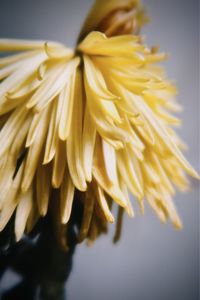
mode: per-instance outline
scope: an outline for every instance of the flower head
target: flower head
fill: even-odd
[[[136,198],[143,213],[145,200],[149,203],[163,223],[170,219],[176,228],[181,228],[181,221],[176,211],[172,198],[175,193],[174,185],[184,191],[189,188],[185,173],[198,178],[197,174],[184,157],[181,151],[185,146],[172,128],[180,125],[180,120],[171,113],[181,110],[176,101],[176,89],[171,82],[166,79],[164,71],[156,64],[166,58],[164,54],[159,54],[155,48],[149,49],[140,37],[135,35],[122,35],[109,37],[98,31],[92,31],[80,42],[75,52],[58,43],[50,42],[38,42],[14,40],[0,40],[0,51],[21,51],[19,53],[0,59],[0,129],[0,184],[1,188],[0,203],[0,230],[4,228],[16,209],[15,232],[18,241],[24,232],[32,229],[39,216],[45,216],[54,190],[54,198],[56,193],[57,211],[53,212],[61,224],[69,223],[75,191],[80,191],[79,200],[84,208],[79,235],[80,242],[86,238],[92,241],[100,234],[106,230],[107,222],[113,223],[112,202],[119,204],[117,240],[118,238],[122,212],[126,211],[130,217],[134,215],[129,192]],[[83,31],[84,33],[94,28],[113,9],[112,5],[131,4],[134,8],[137,1],[111,1],[101,7],[102,11],[94,24],[87,21]]]

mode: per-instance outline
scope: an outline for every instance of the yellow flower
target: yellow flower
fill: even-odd
[[[25,230],[30,231],[40,216],[45,216],[52,196],[52,191],[56,189],[58,211],[54,213],[59,215],[60,223],[67,224],[70,218],[75,191],[79,191],[79,201],[85,206],[79,236],[79,241],[87,240],[92,241],[106,229],[107,222],[114,223],[114,217],[111,211],[112,202],[119,204],[117,240],[119,233],[123,209],[130,216],[134,215],[129,192],[137,199],[143,213],[145,199],[164,223],[169,218],[176,228],[181,228],[181,221],[176,211],[172,198],[175,193],[174,185],[184,191],[189,187],[185,172],[197,178],[197,174],[184,157],[181,151],[185,146],[171,127],[180,125],[180,120],[171,114],[181,108],[175,101],[176,89],[165,77],[164,71],[156,64],[164,59],[166,55],[157,53],[156,49],[149,49],[138,35],[124,35],[109,37],[99,31],[92,31],[79,44],[75,52],[58,43],[40,41],[0,40],[0,52],[22,52],[0,59],[0,137],[0,190],[0,229],[2,231],[16,209],[15,224],[16,239],[20,240]],[[133,3],[137,1],[126,1]]]

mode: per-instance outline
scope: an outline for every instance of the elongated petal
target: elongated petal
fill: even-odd
[[[0,84],[0,105],[4,100],[2,97],[11,90],[23,84],[23,82],[27,80],[27,78],[33,74],[33,73],[38,67],[46,58],[46,54],[44,53],[39,53],[35,55],[31,57],[32,58],[23,63],[23,66],[18,69],[14,72],[8,77]]]
[[[103,190],[99,187],[97,187],[97,193],[98,197],[97,198],[100,206],[108,222],[112,223],[114,222],[114,218],[109,208],[105,197],[104,194]]]
[[[36,131],[36,135],[35,139],[33,143],[28,150],[28,152],[26,160],[25,170],[21,188],[23,192],[26,192],[31,184],[32,181],[39,163],[42,150],[44,146],[44,144],[46,137],[48,126],[50,113],[50,109],[48,107],[40,120]]]
[[[99,170],[95,167],[93,167],[93,175],[98,184],[113,200],[117,202],[120,206],[125,207],[127,206],[127,200],[123,194],[118,186],[116,185],[111,184],[106,177],[103,172]]]
[[[141,102],[141,98],[137,98],[137,102],[135,97],[132,97],[133,100],[135,104],[141,111],[149,122],[158,135],[165,145],[173,154],[178,160],[182,166],[188,173],[189,174],[194,177],[199,178],[198,174],[196,172],[190,165],[171,138],[165,128],[162,124],[158,122],[157,118],[156,118],[151,110],[145,103]]]
[[[16,241],[19,241],[23,235],[23,234],[25,230],[27,220],[29,215],[32,208],[32,188],[30,188],[25,194],[21,194],[18,199],[19,204],[18,205],[16,212],[15,221],[15,231]]]
[[[88,189],[85,195],[84,202],[84,209],[82,221],[81,227],[79,232],[78,241],[81,242],[86,238],[89,230],[93,214],[94,210],[94,202],[95,204],[94,193],[90,190]]]
[[[67,158],[69,171],[73,182],[77,189],[82,190],[80,191],[85,191],[87,187],[86,182],[83,165],[82,140],[82,126],[83,112],[82,81],[82,77],[80,71],[78,71],[74,80],[76,81],[75,86],[75,92],[71,101],[73,101],[73,106],[72,121],[71,128],[69,136],[67,140]]]
[[[86,180],[90,182],[92,179],[92,167],[94,150],[95,146],[96,134],[96,129],[91,118],[89,111],[86,104],[85,111],[84,121],[83,134],[83,163]]]
[[[4,52],[15,51],[21,51],[37,49],[44,49],[44,44],[45,46],[46,41],[35,41],[31,40],[7,39],[0,39],[0,51]],[[51,45],[52,48],[59,47],[61,46],[61,44],[54,42],[48,42],[49,46]]]
[[[2,129],[0,133],[0,144],[1,142],[0,156],[4,154],[8,149],[11,145],[14,139],[28,114],[28,112],[25,107],[20,107],[20,108],[14,111],[11,115]]]
[[[47,138],[45,149],[43,164],[47,164],[48,163],[52,160],[55,155],[57,142],[58,140],[58,127],[56,123],[56,115],[58,106],[58,102],[56,98],[53,103],[51,113],[50,125],[49,126]]]
[[[135,36],[127,35],[116,37],[107,38],[103,33],[97,32],[92,32],[79,44],[78,49],[81,51],[85,54],[93,55],[112,56],[125,56],[136,60],[142,63],[146,60],[142,54],[143,50],[144,52],[144,47],[143,45],[139,43],[139,37]],[[140,55],[139,56],[137,50],[141,51]]]
[[[70,78],[73,73],[79,62],[79,59],[77,58],[65,65],[61,65],[53,71],[51,77],[46,79],[38,90],[33,96],[30,100],[27,105],[28,109],[36,105],[36,110],[39,111],[42,109],[52,100],[59,94]]]
[[[41,216],[45,216],[47,212],[48,208],[48,205],[52,187],[51,186],[51,166],[49,165],[40,165],[37,170],[36,178],[37,204],[39,212]]]
[[[102,141],[102,143],[103,155],[106,172],[109,179],[113,184],[118,184],[117,167],[116,156],[115,149],[107,143],[104,141]]]
[[[66,171],[64,177],[63,182],[61,186],[60,193],[60,208],[61,220],[62,224],[64,224],[68,223],[71,213],[74,196],[74,192],[75,190],[74,185],[68,173],[68,171]]]
[[[84,58],[84,62],[86,70],[86,74],[88,83],[90,85],[91,89],[93,89],[95,94],[96,94],[101,98],[104,100],[117,100],[118,98],[118,97],[114,95],[107,89],[105,81],[101,73],[95,66],[92,61],[89,57],[85,55]]]
[[[10,55],[5,57],[1,57],[0,60],[0,67],[3,67],[20,61],[30,57],[34,55],[39,50],[34,50],[32,51],[27,51],[15,54]]]
[[[3,202],[2,200],[3,205],[1,209],[0,218],[0,231],[2,231],[8,222],[12,215],[18,203],[19,198],[17,198],[17,195],[19,191],[24,169],[24,165],[23,162],[19,169],[7,194],[3,200]]]
[[[73,74],[72,78],[69,81],[62,91],[59,101],[63,102],[62,103],[62,112],[60,121],[59,126],[59,135],[60,139],[65,140],[66,140],[69,135],[72,117],[74,95],[74,90],[75,80],[74,78],[76,69],[78,65],[79,61],[78,59],[74,61],[69,71],[70,71],[70,76]]]
[[[118,154],[118,166],[120,174],[121,174],[126,182],[127,185],[131,192],[140,200],[142,200],[144,195],[144,193],[141,185],[140,184],[139,180],[135,171],[134,166],[127,151],[125,150],[120,150]]]
[[[53,162],[53,168],[52,181],[52,185],[54,188],[58,188],[60,187],[62,183],[65,170],[66,166],[66,143],[60,140],[58,140],[56,147],[56,151],[55,156]]]

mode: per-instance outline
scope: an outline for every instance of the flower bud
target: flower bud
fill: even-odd
[[[143,8],[142,8],[140,0],[108,0],[110,1],[102,0],[96,0],[96,1],[90,11],[88,16],[85,21],[78,39],[79,43],[90,31],[99,31],[104,33],[108,36],[113,36],[126,34],[137,33],[142,25],[147,21]]]

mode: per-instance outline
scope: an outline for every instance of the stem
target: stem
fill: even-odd
[[[72,270],[72,260],[75,249],[77,243],[76,238],[74,222],[71,223],[68,227],[68,251],[62,250],[56,238],[52,220],[49,215],[43,222],[42,226],[40,229],[40,235],[36,239],[36,241],[27,237],[13,247],[10,253],[5,254],[0,258],[5,260],[4,269],[3,271],[10,267],[24,278],[21,283],[10,290],[5,292],[1,300],[17,299],[24,300],[33,300],[38,299],[36,294],[39,294],[39,300],[62,300],[66,299],[65,292],[65,284]]]
[[[52,239],[53,232],[53,228],[48,224],[40,241],[38,261],[43,262],[40,268],[40,290],[41,300],[60,300],[65,299],[65,283],[69,277],[72,269],[72,260],[76,245],[76,237],[74,229],[74,226],[70,226],[67,233],[68,235],[68,251],[62,250],[59,244],[56,240],[56,238]]]

